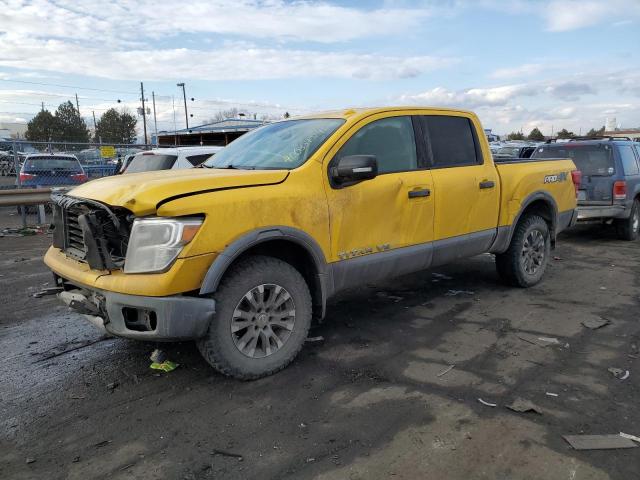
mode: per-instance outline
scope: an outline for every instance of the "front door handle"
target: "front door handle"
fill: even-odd
[[[479,188],[481,189],[485,189],[494,188],[495,186],[495,182],[493,181],[483,181],[479,183]]]
[[[411,198],[415,198],[426,197],[430,196],[430,190],[427,188],[423,189],[420,189],[412,190],[408,192],[408,197]]]

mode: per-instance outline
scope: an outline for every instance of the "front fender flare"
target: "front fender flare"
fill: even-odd
[[[313,261],[315,269],[316,285],[310,285],[310,289],[316,287],[320,290],[319,294],[321,306],[321,316],[324,316],[327,298],[332,294],[332,280],[331,271],[325,259],[324,253],[316,241],[308,234],[303,231],[288,226],[274,226],[257,229],[247,233],[229,244],[216,258],[208,269],[199,292],[202,295],[209,295],[216,292],[222,278],[225,273],[235,260],[252,247],[273,240],[286,240],[298,244],[308,252]]]

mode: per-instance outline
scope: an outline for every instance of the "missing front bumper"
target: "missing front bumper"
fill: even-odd
[[[127,338],[152,341],[176,341],[197,339],[205,335],[215,312],[215,303],[214,299],[181,296],[153,297],[119,294],[112,292],[79,289],[62,292],[58,295],[69,307],[82,314],[93,324],[112,335]]]

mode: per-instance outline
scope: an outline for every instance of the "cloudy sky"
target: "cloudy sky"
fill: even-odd
[[[185,81],[192,126],[212,117],[217,110],[233,107],[260,115],[304,112],[356,106],[407,104],[456,106],[477,110],[485,126],[499,133],[538,127],[547,134],[562,127],[581,132],[603,125],[606,117],[615,117],[622,127],[640,127],[640,0],[398,0],[362,1],[202,0],[184,1],[0,0],[0,122],[27,121],[39,110],[42,101],[49,110],[78,93],[81,111],[89,123],[111,106],[138,107],[140,81],[144,82],[147,99],[155,91],[159,129],[174,129],[184,127],[182,96],[175,83]]]

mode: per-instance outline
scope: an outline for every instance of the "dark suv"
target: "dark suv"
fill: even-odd
[[[578,221],[614,221],[620,239],[635,240],[638,236],[640,221],[640,143],[613,138],[599,138],[597,139],[577,139],[562,143],[548,143],[537,147],[531,158],[571,158],[581,172],[582,178],[578,194]]]

